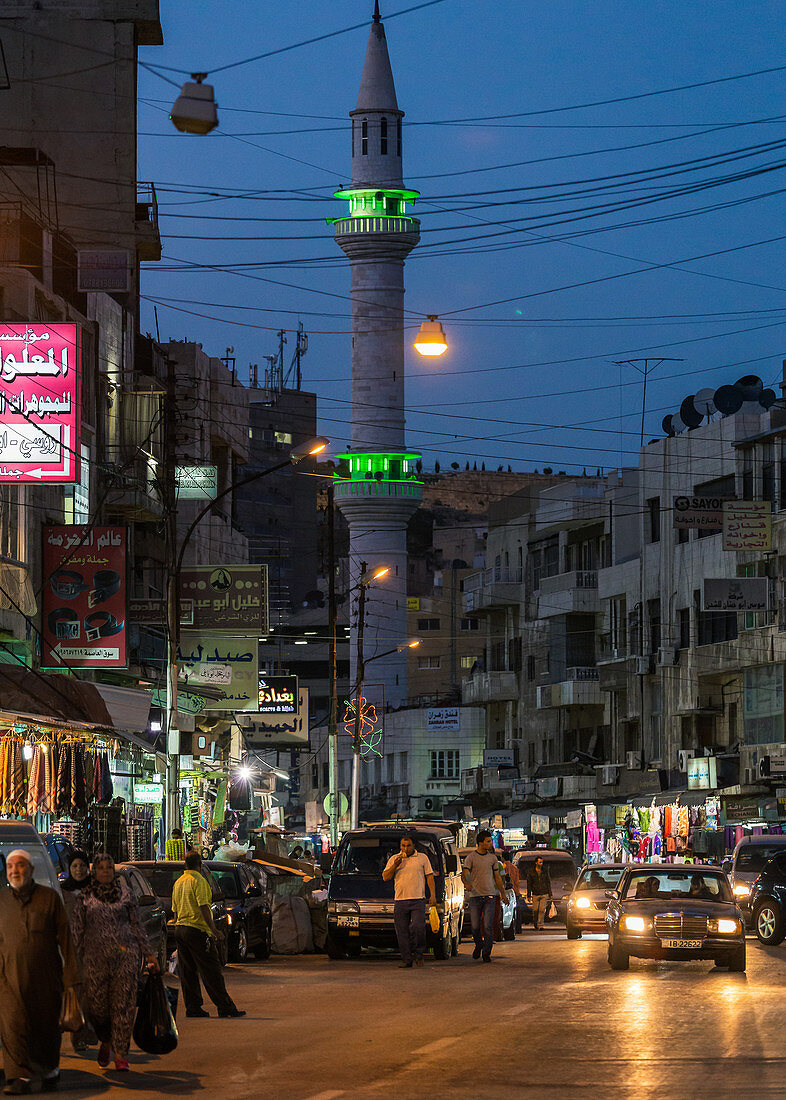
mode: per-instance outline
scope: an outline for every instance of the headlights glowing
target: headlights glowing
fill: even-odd
[[[644,932],[646,928],[646,923],[644,918],[636,916],[623,916],[621,923],[623,928],[628,931],[635,932]]]
[[[751,892],[750,886],[742,883],[734,885],[733,891],[734,895],[741,898],[748,897]]]
[[[575,904],[576,908],[581,909],[587,909],[591,908],[591,900],[587,897],[581,896],[575,899]]]
[[[714,933],[731,935],[736,934],[740,931],[740,924],[737,920],[720,918],[715,920],[712,919],[708,920],[708,931]]]

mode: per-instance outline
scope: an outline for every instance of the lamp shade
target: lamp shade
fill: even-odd
[[[448,344],[441,324],[435,317],[431,317],[422,323],[414,344],[415,349],[423,356],[430,357],[439,357],[447,350]]]
[[[170,117],[176,128],[182,132],[203,135],[210,133],[218,124],[217,106],[215,102],[213,86],[199,82],[185,82],[182,87],[181,92],[173,106]]]

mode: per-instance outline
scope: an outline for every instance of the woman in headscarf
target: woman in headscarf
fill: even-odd
[[[76,897],[73,918],[73,931],[77,949],[83,962],[85,1008],[101,1044],[98,1053],[98,1065],[105,1069],[114,1057],[115,1070],[128,1071],[127,1059],[137,1002],[137,985],[143,956],[146,960],[148,970],[155,973],[159,968],[141,924],[137,902],[126,880],[117,874],[112,857],[104,852],[94,857],[90,882]]]
[[[70,859],[68,876],[61,884],[66,912],[70,922],[72,922],[77,894],[90,883],[90,871],[88,855],[83,850],[74,850]],[[73,1050],[78,1053],[82,1052],[92,1043],[96,1042],[96,1036],[90,1024],[86,1022],[79,1031],[71,1033],[71,1042]],[[80,1003],[84,1001],[84,996],[81,996]],[[79,956],[80,967],[83,962]]]

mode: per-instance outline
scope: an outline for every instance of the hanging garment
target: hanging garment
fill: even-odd
[[[106,805],[110,803],[114,794],[109,763],[109,759],[108,755],[105,751],[102,755],[101,782],[101,786],[100,799],[101,803]]]
[[[84,754],[84,773],[85,795],[86,803],[89,804],[93,799],[93,784],[95,760],[95,754],[91,751]]]
[[[648,809],[640,808],[638,812],[639,829],[642,834],[648,833],[650,821],[650,813]]]
[[[660,832],[660,821],[661,815],[659,807],[652,806],[650,809],[650,818],[648,832],[650,837],[653,838]]]
[[[24,757],[22,742],[15,739],[12,743],[12,767],[10,800],[13,812],[23,813],[26,807],[27,787],[27,763]]]
[[[39,812],[47,814],[56,814],[56,788],[57,766],[57,745],[51,743],[41,749],[44,754],[44,798],[39,808]]]
[[[100,802],[101,794],[101,775],[103,764],[103,753],[97,753],[94,758],[92,786],[92,797],[95,802]]]
[[[71,805],[76,810],[86,810],[87,803],[85,789],[84,766],[84,747],[80,745],[72,747],[72,763],[70,777]]]
[[[588,821],[586,828],[586,852],[591,853],[595,853],[601,850],[599,843],[599,831],[595,821]]]
[[[689,816],[688,807],[684,806],[680,806],[678,816],[678,837],[687,838],[689,825]]]
[[[676,838],[670,836],[666,838],[666,846],[667,852],[672,853],[676,852]]]
[[[34,816],[45,800],[45,755],[38,744],[34,749],[28,783],[27,802],[26,808],[28,816]]]
[[[0,810],[4,809],[7,801],[8,779],[8,771],[7,767],[9,738],[4,735],[0,740]]]
[[[57,767],[56,796],[56,809],[58,813],[65,814],[70,809],[71,789],[70,777],[71,771],[71,746],[67,744],[60,744],[59,749]]]

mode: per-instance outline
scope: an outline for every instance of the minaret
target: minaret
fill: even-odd
[[[366,602],[364,655],[366,660],[406,642],[407,522],[422,498],[422,486],[410,466],[420,456],[407,451],[404,436],[404,260],[419,241],[419,221],[405,214],[406,203],[416,200],[418,192],[404,188],[402,170],[402,113],[398,106],[383,24],[376,2],[366,52],[356,109],[352,111],[352,183],[335,194],[349,203],[348,215],[334,220],[336,242],[351,261],[351,386],[352,408],[351,451],[342,457],[349,465],[351,481],[335,484],[335,498],[350,527],[350,574],[353,585],[358,581],[361,562],[366,561],[369,571],[382,564],[390,567],[390,575],[370,588]],[[406,653],[392,653],[366,668],[366,683],[385,683],[385,703],[397,705],[406,699]],[[356,681],[356,621],[352,618],[351,683]]]

